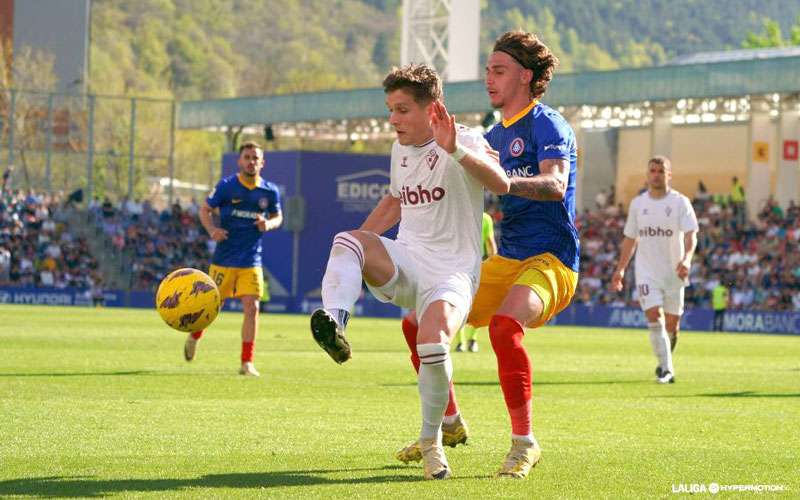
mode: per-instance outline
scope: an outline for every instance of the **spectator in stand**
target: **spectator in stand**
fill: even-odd
[[[11,253],[7,247],[0,243],[0,285],[5,285],[10,282],[11,260]]]
[[[745,191],[743,186],[739,180],[735,175],[732,179],[732,185],[730,195],[730,201],[733,208],[735,219],[740,226],[745,224],[746,216],[746,206]]]

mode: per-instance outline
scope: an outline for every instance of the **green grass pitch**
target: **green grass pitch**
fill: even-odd
[[[263,377],[249,380],[238,375],[240,314],[223,312],[201,342],[197,359],[189,364],[182,360],[183,335],[169,330],[152,310],[0,306],[0,497],[221,497],[332,498],[665,498],[682,484],[781,485],[786,496],[800,496],[800,337],[683,333],[676,355],[677,384],[662,387],[654,382],[654,361],[645,331],[558,327],[529,331],[525,339],[534,364],[534,431],[543,448],[543,460],[526,481],[497,480],[490,478],[508,449],[510,429],[497,380],[494,355],[482,330],[480,353],[453,353],[459,403],[472,431],[468,445],[446,450],[455,478],[442,482],[423,482],[421,466],[396,463],[392,453],[416,436],[420,422],[415,378],[397,320],[354,319],[348,332],[354,351],[353,360],[339,367],[312,341],[305,316],[263,315],[255,358]]]

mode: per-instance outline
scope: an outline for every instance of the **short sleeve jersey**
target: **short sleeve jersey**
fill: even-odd
[[[483,186],[444,150],[432,140],[420,146],[405,146],[395,142],[392,149],[390,190],[391,195],[400,199],[401,207],[401,218],[397,240],[425,258],[437,263],[437,267],[448,273],[455,271],[467,272],[477,279],[480,270],[481,254],[481,222],[483,210]],[[474,154],[482,157],[491,162],[485,150],[486,142],[480,134],[468,128],[459,126],[457,140]]]
[[[490,129],[485,136],[492,148],[499,151],[501,164],[509,177],[532,177],[540,174],[539,163],[547,159],[561,159],[569,161],[570,169],[565,197],[559,201],[536,201],[512,195],[501,196],[500,201],[503,217],[500,223],[500,238],[498,253],[504,257],[521,260],[543,253],[552,253],[566,266],[577,272],[579,267],[579,241],[575,223],[575,200],[577,147],[574,132],[566,121],[558,112],[543,104],[534,101],[514,117]]]
[[[626,237],[638,240],[635,258],[635,272],[637,284],[646,283],[666,289],[674,289],[688,285],[688,281],[681,280],[677,277],[676,268],[684,254],[684,232],[698,231],[698,222],[693,208],[688,198],[675,190],[669,190],[663,198],[653,199],[647,190],[631,201],[624,231]]]
[[[218,208],[220,215],[220,226],[228,232],[228,237],[217,244],[212,260],[213,264],[226,267],[244,268],[261,266],[262,244],[262,233],[255,224],[258,214],[267,217],[281,212],[280,194],[276,185],[258,178],[256,185],[251,188],[242,183],[237,174],[222,179],[208,197],[206,201],[211,208]]]

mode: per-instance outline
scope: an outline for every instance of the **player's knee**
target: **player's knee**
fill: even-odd
[[[259,302],[257,297],[243,297],[241,300],[243,308],[243,313],[246,315],[254,315],[258,313],[259,309]]]
[[[660,306],[656,306],[645,310],[645,315],[649,323],[650,322],[659,322],[663,320],[664,316]]]
[[[436,344],[443,343],[450,344],[450,339],[446,330],[442,328],[427,328],[425,329],[419,329],[417,336],[417,345],[422,344]]]

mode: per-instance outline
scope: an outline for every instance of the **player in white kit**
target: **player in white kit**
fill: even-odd
[[[618,265],[612,277],[611,288],[616,291],[622,290],[625,270],[632,256],[636,253],[635,278],[640,304],[647,318],[651,344],[659,363],[655,370],[658,383],[675,383],[672,352],[677,344],[680,320],[683,313],[684,289],[689,284],[688,277],[697,241],[698,222],[693,207],[687,197],[670,188],[671,166],[669,158],[657,156],[648,161],[647,190],[635,198],[630,203]]]
[[[481,134],[457,125],[442,103],[442,84],[437,72],[424,65],[411,65],[392,71],[383,82],[391,123],[398,137],[392,148],[390,192],[380,201],[359,230],[339,233],[334,238],[321,289],[323,306],[311,315],[311,329],[315,340],[338,364],[347,361],[352,353],[343,332],[361,289],[362,276],[370,290],[379,300],[416,310],[419,320],[417,351],[421,361],[418,380],[423,422],[419,441],[423,456],[425,479],[444,479],[450,476],[450,469],[442,448],[441,427],[452,378],[449,342],[465,321],[478,283],[481,260],[481,225],[484,187],[497,194],[508,193],[510,181],[496,159],[487,154],[488,146]],[[400,221],[397,240],[388,239],[380,235]]]

